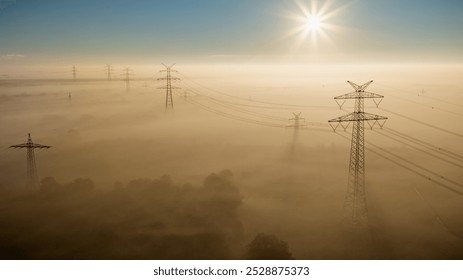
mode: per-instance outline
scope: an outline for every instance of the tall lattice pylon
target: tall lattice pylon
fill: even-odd
[[[329,120],[329,123],[335,132],[340,125],[346,130],[350,123],[353,123],[351,145],[349,166],[348,185],[344,206],[345,220],[348,226],[354,229],[367,228],[369,227],[366,198],[365,193],[365,155],[364,132],[364,124],[366,120],[372,130],[377,123],[382,129],[387,117],[366,113],[364,111],[364,99],[369,98],[373,99],[377,107],[382,102],[376,100],[381,100],[384,96],[364,91],[373,81],[368,82],[362,85],[358,85],[349,81],[348,82],[356,91],[336,97],[334,97],[341,109],[346,100],[351,99],[355,99],[355,103],[354,112],[335,119]]]
[[[15,145],[10,146],[10,148],[18,148],[23,149],[23,148],[27,149],[27,168],[28,186],[33,187],[37,185],[38,181],[37,170],[34,151],[36,149],[48,149],[52,147],[50,146],[34,143],[33,144],[30,133],[28,135],[28,139],[26,143]]]
[[[158,88],[161,89],[166,89],[166,98],[165,109],[166,111],[175,109],[174,108],[172,93],[172,89],[179,89],[179,87],[172,86],[172,81],[179,80],[181,79],[174,77],[172,77],[171,73],[174,72],[179,72],[177,71],[172,69],[175,64],[173,64],[170,66],[168,66],[164,64],[162,64],[162,65],[167,68],[164,70],[159,71],[162,72],[166,72],[166,77],[160,78],[157,80],[165,80],[166,82],[166,86],[160,87]]]

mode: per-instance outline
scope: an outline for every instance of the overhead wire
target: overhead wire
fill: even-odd
[[[374,130],[375,133],[382,135],[382,136],[390,139],[405,145],[423,153],[428,155],[455,166],[461,168],[463,168],[463,165],[456,163],[440,156],[436,155],[432,153],[422,149],[414,146],[408,143],[391,136],[381,132],[377,130]]]
[[[413,169],[408,166],[378,152],[369,147],[365,147],[368,151],[406,170],[448,190],[459,195],[463,196],[463,192],[456,190],[449,186]],[[463,235],[450,228],[444,221],[436,210],[426,199],[418,189],[414,185],[412,187],[418,195],[424,204],[427,205],[431,212],[434,216],[439,225],[441,225],[447,232],[460,238],[463,238]],[[349,141],[349,138],[339,133],[335,133],[339,136]]]
[[[267,122],[235,115],[216,109],[212,108],[192,99],[188,99],[185,101],[211,113],[213,113],[223,117],[231,119],[248,123],[260,125],[269,127],[284,128],[288,128],[288,126],[277,123]],[[300,128],[301,131],[308,130],[322,132],[330,132],[329,130],[325,130],[318,128]],[[313,123],[316,124],[318,123]]]
[[[199,83],[189,78],[183,74],[178,74],[181,76],[191,82],[205,89],[218,94],[241,100],[248,101],[246,102],[258,103],[263,104],[280,106],[298,108],[328,108],[332,109],[332,107],[330,106],[304,105],[290,104],[289,104],[270,102],[265,101],[253,100],[248,99],[234,95],[230,94],[210,88]]]
[[[461,196],[463,196],[463,192],[455,189],[448,185],[439,181],[408,166],[383,154],[371,148],[366,146],[365,149],[401,167],[415,174],[448,190],[452,192]],[[336,133],[336,134],[349,141],[351,140],[347,137],[337,132]],[[385,150],[377,146],[370,143],[368,143],[369,145],[379,149],[385,152]],[[443,177],[444,176],[438,174],[436,175],[432,174],[435,176],[442,179]],[[387,153],[393,156],[397,156],[391,152],[386,151],[386,153]],[[420,166],[414,163],[413,163],[410,165],[415,166]],[[403,158],[399,156],[399,160],[403,160]],[[405,160],[406,163],[410,162],[407,160]],[[421,167],[418,168],[421,169]]]
[[[258,120],[250,119],[234,115],[215,109],[211,108],[200,103],[187,98],[186,102],[197,106],[203,109],[212,113],[214,113],[221,116],[232,119],[249,123],[273,127],[278,127],[282,128],[286,126],[278,124],[273,123],[260,121]]]
[[[412,161],[405,158],[387,150],[376,145],[372,143],[366,141],[364,142],[369,144],[368,145],[375,147],[375,148],[380,150],[385,153],[397,158],[413,166],[437,177],[440,179],[452,184],[461,188],[463,188],[463,184],[462,184],[451,179],[449,179],[428,168],[424,167],[413,162]],[[462,195],[463,195],[463,192],[457,192]]]
[[[185,83],[182,84],[186,85],[187,90],[193,93],[198,96],[203,97],[216,104],[228,109],[247,114],[251,115],[255,117],[263,118],[287,123],[288,119],[273,116],[256,112],[238,107],[244,104],[239,103],[231,102],[213,97],[200,92],[191,86]],[[329,128],[325,123],[317,122],[305,122],[306,125],[321,127],[325,128]]]
[[[414,137],[396,130],[388,127],[384,127],[383,129],[387,132],[399,137],[400,137],[414,143],[421,145],[421,146],[433,151],[449,157],[456,160],[461,161],[463,162],[463,155],[459,154],[443,148]]]
[[[433,106],[412,100],[408,98],[406,98],[402,96],[397,95],[393,93],[389,92],[388,95],[393,97],[399,99],[415,104],[419,105],[428,109],[436,110],[455,115],[459,116],[463,116],[463,114],[456,112],[444,109],[437,106]],[[386,85],[380,83],[379,85],[391,88],[391,89],[399,91],[411,93],[411,92],[400,89]]]
[[[439,127],[435,125],[430,124],[407,116],[387,109],[382,108],[378,108],[381,110],[395,115],[403,118],[420,124],[424,126],[425,126],[441,131],[458,137],[463,138],[463,134],[462,134],[452,131]]]
[[[232,110],[247,114],[253,115],[257,117],[269,119],[277,121],[287,122],[288,120],[286,119],[268,115],[251,111],[237,107],[237,106],[232,105],[225,101],[212,97],[203,94],[193,89],[190,89],[190,91],[198,96],[203,97],[216,104]]]

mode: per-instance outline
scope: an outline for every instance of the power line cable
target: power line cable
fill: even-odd
[[[463,134],[458,133],[453,131],[448,130],[434,125],[418,120],[411,117],[406,116],[402,114],[394,112],[393,111],[382,108],[379,109],[384,111],[395,115],[406,119],[420,124],[437,130],[459,137],[463,138]]]

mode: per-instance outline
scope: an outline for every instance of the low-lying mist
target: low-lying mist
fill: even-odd
[[[19,80],[0,80],[0,130],[0,254],[2,259],[238,259],[260,256],[266,258],[331,259],[461,259],[463,255],[463,204],[460,196],[368,150],[373,144],[405,158],[457,183],[463,182],[461,167],[441,160],[382,135],[389,128],[463,155],[458,134],[463,132],[461,125],[462,85],[458,78],[462,66],[371,66],[359,67],[337,66],[324,67],[294,66],[199,66],[187,65],[184,70],[179,64],[179,90],[174,90],[174,111],[165,110],[165,91],[157,88],[163,86],[161,81],[140,78],[131,82],[129,91],[123,81]],[[366,154],[366,193],[372,237],[372,243],[357,243],[343,225],[343,206],[347,185],[350,142],[333,132],[326,121],[351,112],[353,103],[346,103],[341,111],[332,98],[351,91],[346,79],[361,83],[376,79],[368,90],[386,96],[378,109],[371,101],[365,100],[365,111],[389,117],[384,130],[371,130],[365,124]],[[40,180],[33,191],[26,187],[26,151],[7,147],[26,142],[29,132],[34,142],[53,147],[46,150],[34,150]],[[288,254],[256,253],[252,242],[258,240],[287,245]],[[300,113],[307,126],[294,133],[293,113]],[[454,135],[412,121],[417,120],[451,131]],[[351,127],[336,132],[350,139]]]

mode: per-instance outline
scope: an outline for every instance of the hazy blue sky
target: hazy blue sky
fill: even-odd
[[[302,24],[289,16],[303,14],[294,1],[290,0],[117,0],[26,0],[8,1],[0,0],[0,50],[1,62],[9,61],[65,63],[73,63],[77,59],[98,63],[107,61],[136,62],[165,57],[198,61],[206,58],[210,60],[238,60],[243,57],[268,59],[298,55],[307,55],[331,62],[341,59],[353,60],[363,58],[369,60],[420,61],[463,61],[463,0],[387,0],[330,1],[328,12],[344,8],[324,22],[336,26],[331,30],[325,30],[326,38],[318,36],[315,43],[310,36],[301,41],[299,35],[284,36]],[[311,1],[298,1],[310,9]],[[317,1],[320,8],[327,1]]]

